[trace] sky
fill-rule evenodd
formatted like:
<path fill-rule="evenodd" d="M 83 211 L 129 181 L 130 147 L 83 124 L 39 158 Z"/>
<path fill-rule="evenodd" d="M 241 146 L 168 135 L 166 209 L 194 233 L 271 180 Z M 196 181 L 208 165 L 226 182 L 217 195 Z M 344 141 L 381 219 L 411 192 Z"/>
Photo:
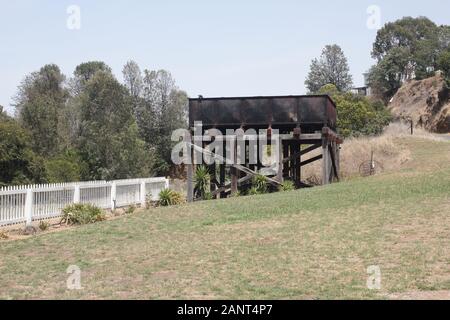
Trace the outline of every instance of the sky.
<path fill-rule="evenodd" d="M 405 16 L 426 16 L 438 24 L 450 24 L 450 0 L 394 0 L 296 1 L 234 0 L 210 1 L 88 0 L 0 0 L 0 103 L 12 114 L 13 97 L 17 91 L 17 87 L 26 75 L 49 63 L 56 63 L 69 78 L 79 63 L 95 60 L 106 61 L 121 82 L 123 65 L 130 59 L 135 60 L 143 70 L 167 69 L 171 72 L 179 87 L 193 97 L 200 95 L 208 97 L 306 94 L 304 83 L 312 59 L 319 56 L 324 46 L 328 44 L 340 44 L 348 60 L 355 86 L 363 85 L 363 75 L 374 63 L 370 54 L 376 35 L 377 27 Z M 69 10 L 72 5 L 79 9 L 79 19 L 76 11 Z M 378 11 L 368 10 L 375 6 Z"/>

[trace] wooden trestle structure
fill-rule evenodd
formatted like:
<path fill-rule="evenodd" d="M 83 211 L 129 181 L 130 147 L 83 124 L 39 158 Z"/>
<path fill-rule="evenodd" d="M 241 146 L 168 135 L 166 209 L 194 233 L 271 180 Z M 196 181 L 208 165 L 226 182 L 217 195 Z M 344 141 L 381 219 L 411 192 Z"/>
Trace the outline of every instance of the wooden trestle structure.
<path fill-rule="evenodd" d="M 344 142 L 336 132 L 336 108 L 329 96 L 290 96 L 284 97 L 223 98 L 203 99 L 190 99 L 190 126 L 193 133 L 194 125 L 198 120 L 202 122 L 202 135 L 208 135 L 208 130 L 213 128 L 226 134 L 226 128 L 235 130 L 233 135 L 229 135 L 219 141 L 211 140 L 222 144 L 222 155 L 218 155 L 210 151 L 203 142 L 200 146 L 193 141 L 192 136 L 186 137 L 193 160 L 195 152 L 205 154 L 214 159 L 213 164 L 201 163 L 209 168 L 211 179 L 210 183 L 212 196 L 223 198 L 249 187 L 253 177 L 260 174 L 264 174 L 269 184 L 277 188 L 287 180 L 294 182 L 297 187 L 311 187 L 302 181 L 302 168 L 316 161 L 322 161 L 322 184 L 329 184 L 340 180 L 340 145 Z M 260 145 L 257 144 L 257 162 L 252 161 L 250 154 L 256 150 L 250 150 L 249 140 L 260 138 L 265 137 L 269 145 L 277 138 L 278 142 L 276 168 L 263 173 L 264 167 L 262 163 Z M 199 164 L 187 164 L 188 201 L 195 201 L 194 194 L 194 175 L 195 169 Z M 266 135 L 249 136 L 244 130 L 251 129 L 264 131 Z M 226 162 L 227 154 L 234 158 L 239 153 L 243 157 L 239 163 Z M 269 113 L 267 118 L 262 117 L 258 111 L 265 111 Z M 310 157 L 310 153 L 322 150 L 318 156 Z M 272 129 L 277 129 L 280 134 L 272 136 Z M 230 118 L 230 112 L 235 118 Z M 240 149 L 245 145 L 245 150 Z M 285 115 L 280 116 L 277 112 Z"/>

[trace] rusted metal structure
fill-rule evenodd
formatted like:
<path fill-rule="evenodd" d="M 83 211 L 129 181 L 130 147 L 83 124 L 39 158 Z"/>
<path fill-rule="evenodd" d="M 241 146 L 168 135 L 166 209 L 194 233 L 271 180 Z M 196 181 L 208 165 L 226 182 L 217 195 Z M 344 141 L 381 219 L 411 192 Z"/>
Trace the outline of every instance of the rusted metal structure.
<path fill-rule="evenodd" d="M 304 96 L 239 97 L 227 98 L 205 98 L 201 97 L 189 100 L 189 124 L 192 131 L 196 122 L 202 122 L 202 134 L 208 134 L 208 130 L 215 129 L 225 134 L 228 129 L 236 130 L 236 139 L 248 129 L 266 130 L 267 136 L 270 140 L 272 130 L 276 130 L 280 133 L 278 137 L 280 146 L 278 157 L 279 166 L 272 176 L 268 175 L 269 183 L 273 185 L 282 184 L 285 179 L 292 180 L 299 187 L 309 186 L 302 182 L 302 167 L 316 161 L 322 160 L 322 174 L 323 184 L 327 184 L 339 179 L 339 151 L 342 140 L 337 133 L 337 113 L 336 106 L 330 97 L 326 95 L 308 95 Z M 209 167 L 212 174 L 211 185 L 212 195 L 224 197 L 235 192 L 249 182 L 253 176 L 259 174 L 262 166 L 258 158 L 258 163 L 250 165 L 246 158 L 245 164 L 220 164 L 218 170 L 214 164 Z M 193 183 L 194 165 L 188 165 L 188 201 L 195 201 Z M 306 160 L 302 160 L 309 153 L 322 147 L 321 155 Z M 197 146 L 198 150 L 204 152 L 205 148 Z M 223 147 L 227 148 L 224 140 Z M 235 143 L 232 148 L 237 148 Z"/>

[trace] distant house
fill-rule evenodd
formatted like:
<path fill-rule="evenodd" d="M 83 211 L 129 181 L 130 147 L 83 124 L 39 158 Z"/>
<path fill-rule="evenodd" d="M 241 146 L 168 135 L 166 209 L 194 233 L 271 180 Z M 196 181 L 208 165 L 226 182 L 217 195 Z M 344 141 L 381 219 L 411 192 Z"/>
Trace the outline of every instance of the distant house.
<path fill-rule="evenodd" d="M 368 73 L 364 73 L 364 79 L 365 85 L 360 87 L 355 87 L 350 90 L 353 94 L 361 96 L 370 96 L 372 95 L 372 91 L 369 85 L 368 76 L 369 75 Z"/>

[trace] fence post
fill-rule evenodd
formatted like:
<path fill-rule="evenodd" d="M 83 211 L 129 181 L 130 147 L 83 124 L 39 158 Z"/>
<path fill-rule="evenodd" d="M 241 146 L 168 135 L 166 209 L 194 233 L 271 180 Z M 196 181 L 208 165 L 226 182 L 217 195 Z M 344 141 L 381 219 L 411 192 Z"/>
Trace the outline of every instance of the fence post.
<path fill-rule="evenodd" d="M 25 211 L 26 225 L 27 227 L 32 226 L 32 211 L 33 197 L 33 193 L 32 189 L 27 189 L 25 203 Z"/>
<path fill-rule="evenodd" d="M 74 204 L 76 204 L 80 203 L 80 185 L 76 184 L 74 188 L 74 201 L 73 199 Z"/>
<path fill-rule="evenodd" d="M 146 204 L 146 183 L 145 181 L 141 181 L 140 188 L 140 192 L 141 200 L 140 198 L 141 207 L 144 208 L 145 208 Z"/>
<path fill-rule="evenodd" d="M 117 189 L 116 182 L 112 182 L 111 187 L 111 210 L 115 210 L 116 206 L 116 191 Z"/>

